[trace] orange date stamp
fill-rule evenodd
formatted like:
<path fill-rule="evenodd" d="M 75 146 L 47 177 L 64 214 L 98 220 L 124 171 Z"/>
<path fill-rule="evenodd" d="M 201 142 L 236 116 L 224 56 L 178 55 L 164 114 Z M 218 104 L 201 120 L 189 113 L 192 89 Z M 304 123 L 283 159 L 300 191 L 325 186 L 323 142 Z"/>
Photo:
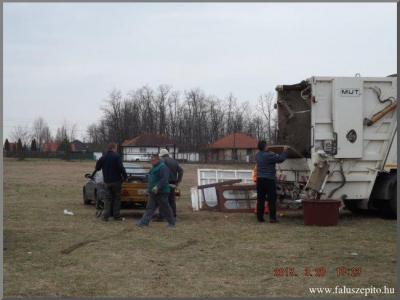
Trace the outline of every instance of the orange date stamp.
<path fill-rule="evenodd" d="M 273 277 L 296 277 L 300 276 L 309 277 L 325 277 L 327 274 L 327 269 L 321 265 L 316 267 L 305 267 L 299 272 L 293 267 L 279 267 L 273 269 Z M 335 272 L 333 274 L 339 277 L 357 277 L 361 276 L 361 267 L 352 267 L 340 266 L 335 268 Z"/>

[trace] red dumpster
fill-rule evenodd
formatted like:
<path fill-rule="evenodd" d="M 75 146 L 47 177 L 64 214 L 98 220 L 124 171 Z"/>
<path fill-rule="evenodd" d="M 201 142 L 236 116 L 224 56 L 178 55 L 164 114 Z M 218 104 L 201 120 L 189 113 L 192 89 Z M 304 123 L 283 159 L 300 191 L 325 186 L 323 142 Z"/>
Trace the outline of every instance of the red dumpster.
<path fill-rule="evenodd" d="M 330 226 L 335 226 L 338 224 L 339 214 L 339 209 L 341 202 L 340 200 L 329 199 L 319 200 L 315 200 L 307 199 L 302 201 L 303 208 L 304 222 L 305 225 Z"/>

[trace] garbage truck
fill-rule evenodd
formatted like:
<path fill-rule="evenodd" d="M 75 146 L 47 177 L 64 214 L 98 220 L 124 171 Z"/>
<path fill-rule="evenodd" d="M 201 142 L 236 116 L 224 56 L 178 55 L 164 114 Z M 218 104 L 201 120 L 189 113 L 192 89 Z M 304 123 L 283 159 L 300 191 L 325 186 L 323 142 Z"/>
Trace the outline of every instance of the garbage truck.
<path fill-rule="evenodd" d="M 271 146 L 271 150 L 279 153 L 285 144 L 290 146 L 289 158 L 277 166 L 278 192 L 280 201 L 300 201 L 305 198 L 330 199 L 341 199 L 346 207 L 352 211 L 363 210 L 379 210 L 386 215 L 397 216 L 397 102 L 397 74 L 384 77 L 344 77 L 314 76 L 295 84 L 276 86 L 277 100 L 275 106 L 277 110 L 278 126 L 277 146 Z"/>

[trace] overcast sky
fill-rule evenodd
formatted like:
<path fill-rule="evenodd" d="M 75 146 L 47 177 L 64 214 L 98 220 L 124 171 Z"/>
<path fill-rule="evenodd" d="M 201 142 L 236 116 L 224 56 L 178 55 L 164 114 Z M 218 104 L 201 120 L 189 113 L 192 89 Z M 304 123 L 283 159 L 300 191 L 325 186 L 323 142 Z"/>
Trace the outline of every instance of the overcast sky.
<path fill-rule="evenodd" d="M 13 127 L 18 125 L 31 126 L 34 119 L 40 116 L 46 120 L 54 133 L 64 120 L 78 124 L 78 137 L 82 137 L 88 125 L 98 120 L 102 114 L 100 108 L 111 89 L 118 88 L 124 93 L 145 85 L 155 87 L 161 84 L 168 84 L 181 91 L 199 87 L 209 94 L 224 98 L 231 92 L 242 101 L 256 102 L 260 94 L 274 91 L 275 85 L 296 83 L 313 75 L 336 76 L 352 76 L 356 73 L 366 76 L 385 76 L 395 73 L 397 64 L 396 31 L 396 3 L 362 3 L 358 4 L 330 3 L 311 4 L 275 3 L 186 3 L 182 4 L 166 3 L 143 4 L 139 3 L 106 3 L 32 4 L 4 3 L 4 126 L 3 137 L 8 137 Z"/>

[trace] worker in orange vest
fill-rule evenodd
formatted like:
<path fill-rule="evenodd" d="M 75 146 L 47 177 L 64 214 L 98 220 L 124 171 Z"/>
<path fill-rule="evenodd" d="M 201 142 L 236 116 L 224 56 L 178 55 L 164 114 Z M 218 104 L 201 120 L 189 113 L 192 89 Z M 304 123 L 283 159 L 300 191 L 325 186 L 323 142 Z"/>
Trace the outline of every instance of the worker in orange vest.
<path fill-rule="evenodd" d="M 284 147 L 283 152 L 279 154 L 274 153 L 267 150 L 267 145 L 266 141 L 258 141 L 258 148 L 259 150 L 256 155 L 257 169 L 257 177 L 256 181 L 257 191 L 257 220 L 260 222 L 265 222 L 264 217 L 265 201 L 266 195 L 268 199 L 269 209 L 269 215 L 270 223 L 274 223 L 278 222 L 276 215 L 276 202 L 277 198 L 276 187 L 276 170 L 275 165 L 284 161 L 288 156 L 288 147 Z"/>

